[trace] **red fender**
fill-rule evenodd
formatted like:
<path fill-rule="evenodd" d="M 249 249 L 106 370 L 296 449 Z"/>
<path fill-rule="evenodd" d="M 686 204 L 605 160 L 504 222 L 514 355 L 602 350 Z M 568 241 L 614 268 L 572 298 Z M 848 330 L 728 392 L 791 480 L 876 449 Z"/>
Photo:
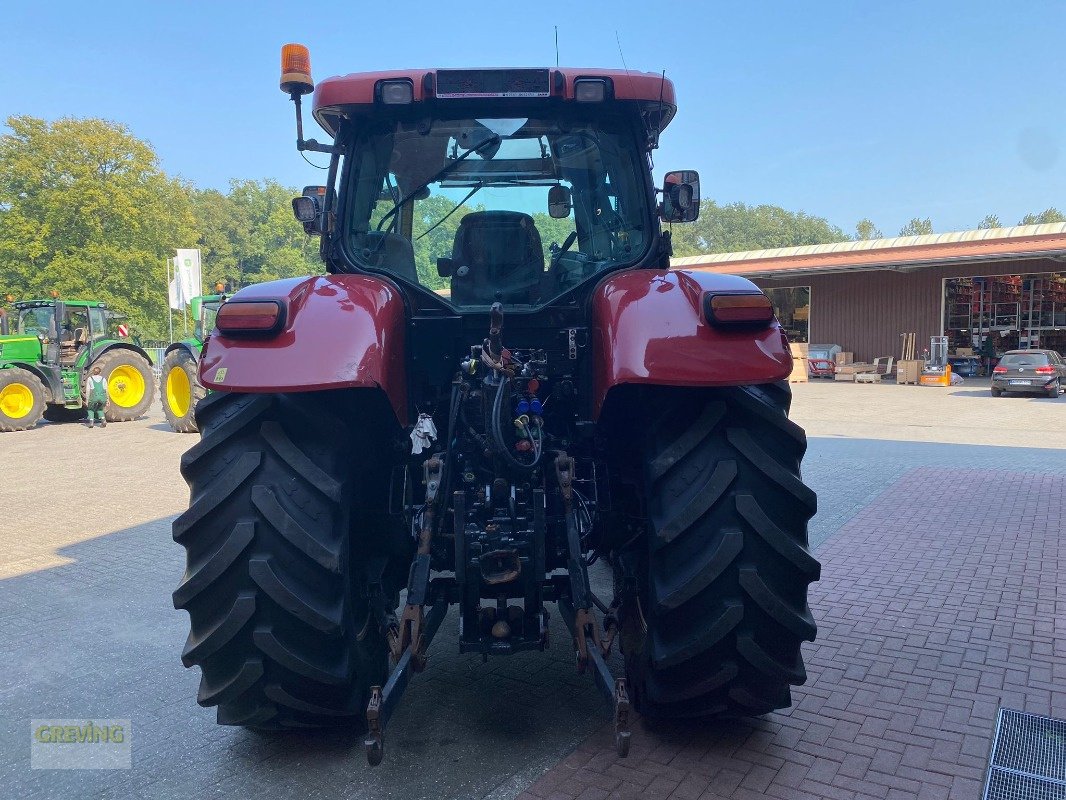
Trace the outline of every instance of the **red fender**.
<path fill-rule="evenodd" d="M 747 293 L 760 291 L 752 282 L 736 276 L 691 271 L 633 270 L 608 278 L 597 287 L 592 300 L 594 377 L 594 416 L 598 418 L 609 389 L 621 384 L 644 384 L 686 386 L 749 385 L 783 380 L 792 372 L 792 357 L 777 319 L 768 327 L 730 330 L 712 326 L 701 319 L 701 301 L 704 293 Z"/>
<path fill-rule="evenodd" d="M 266 338 L 225 336 L 216 329 L 209 338 L 202 355 L 199 370 L 201 383 L 209 389 L 236 392 L 297 392 L 356 387 L 379 387 L 384 391 L 401 425 L 407 422 L 407 391 L 404 367 L 404 304 L 396 288 L 378 278 L 354 275 L 326 275 L 274 281 L 245 287 L 229 300 L 279 299 L 287 309 L 284 329 Z"/>

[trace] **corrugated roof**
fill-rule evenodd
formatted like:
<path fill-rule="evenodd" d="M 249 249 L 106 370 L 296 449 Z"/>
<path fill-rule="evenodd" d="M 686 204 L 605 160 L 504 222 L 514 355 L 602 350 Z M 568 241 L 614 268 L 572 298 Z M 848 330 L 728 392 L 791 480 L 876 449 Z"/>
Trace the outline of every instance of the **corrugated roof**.
<path fill-rule="evenodd" d="M 827 244 L 704 255 L 671 259 L 673 268 L 703 268 L 715 271 L 747 275 L 799 270 L 812 272 L 867 268 L 916 267 L 953 261 L 1008 257 L 1029 258 L 1066 254 L 1066 223 L 1045 224 L 963 231 L 929 235 L 840 242 Z"/>

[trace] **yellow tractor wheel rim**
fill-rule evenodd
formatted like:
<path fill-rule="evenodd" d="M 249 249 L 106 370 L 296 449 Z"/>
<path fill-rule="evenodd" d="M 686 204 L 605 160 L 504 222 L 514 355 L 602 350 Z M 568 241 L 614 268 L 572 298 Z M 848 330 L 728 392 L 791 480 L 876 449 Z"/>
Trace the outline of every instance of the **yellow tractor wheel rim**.
<path fill-rule="evenodd" d="M 30 413 L 34 405 L 34 398 L 31 388 L 21 383 L 12 383 L 0 390 L 0 410 L 10 419 L 21 419 Z"/>
<path fill-rule="evenodd" d="M 166 382 L 166 399 L 172 413 L 178 418 L 184 418 L 188 413 L 191 403 L 192 392 L 190 382 L 186 371 L 178 366 L 168 372 Z"/>
<path fill-rule="evenodd" d="M 132 366 L 122 365 L 113 369 L 108 378 L 108 393 L 112 402 L 124 408 L 130 408 L 135 406 L 143 400 L 145 393 L 145 382 L 140 372 Z"/>

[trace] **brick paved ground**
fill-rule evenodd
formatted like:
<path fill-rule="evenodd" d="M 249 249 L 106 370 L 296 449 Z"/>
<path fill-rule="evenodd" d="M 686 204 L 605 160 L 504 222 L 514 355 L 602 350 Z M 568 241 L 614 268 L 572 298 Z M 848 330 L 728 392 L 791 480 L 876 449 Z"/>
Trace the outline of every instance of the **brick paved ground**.
<path fill-rule="evenodd" d="M 690 727 L 638 727 L 629 759 L 614 757 L 607 729 L 593 736 L 520 795 L 526 800 L 604 800 L 608 798 L 783 798 L 976 798 L 980 794 L 996 712 L 1000 705 L 1066 718 L 1066 529 L 1066 479 L 1063 475 L 925 467 L 909 471 L 841 529 L 822 552 L 822 581 L 812 587 L 811 605 L 819 625 L 819 639 L 805 650 L 809 682 L 794 692 L 794 708 L 757 721 Z"/>
<path fill-rule="evenodd" d="M 389 733 L 389 754 L 380 768 L 367 768 L 357 737 L 341 733 L 267 736 L 215 725 L 211 713 L 195 706 L 197 670 L 183 670 L 178 657 L 187 632 L 186 616 L 173 610 L 169 597 L 183 570 L 183 554 L 170 538 L 170 521 L 187 503 L 187 491 L 177 472 L 177 456 L 196 439 L 168 432 L 157 406 L 149 419 L 96 431 L 68 425 L 42 425 L 36 431 L 0 436 L 5 473 L 0 529 L 0 647 L 6 669 L 0 690 L 0 797 L 191 797 L 398 798 L 512 798 L 601 727 L 608 713 L 587 678 L 574 675 L 571 649 L 555 614 L 551 651 L 489 661 L 456 653 L 454 616 L 447 620 L 431 651 L 433 667 L 414 681 Z M 870 518 L 891 521 L 893 512 L 865 510 L 884 490 L 916 467 L 991 469 L 1066 476 L 1066 427 L 1045 424 L 1039 447 L 988 445 L 1032 444 L 1019 435 L 1023 427 L 1040 428 L 1043 413 L 1066 410 L 1066 400 L 993 400 L 983 393 L 959 396 L 909 387 L 827 386 L 797 386 L 794 413 L 812 435 L 803 475 L 819 495 L 820 513 L 812 520 L 811 541 L 827 565 L 823 583 L 814 587 L 815 612 L 822 623 L 822 639 L 808 650 L 812 683 L 796 698 L 827 699 L 820 652 L 831 643 L 830 628 L 844 625 L 822 599 L 843 571 L 861 563 L 868 555 L 854 547 L 854 536 Z M 792 750 L 789 737 L 822 735 L 836 699 L 849 703 L 872 683 L 841 676 L 842 694 L 831 694 L 821 710 L 801 709 L 757 724 L 699 732 L 684 730 L 638 731 L 633 757 L 623 766 L 647 776 L 651 757 L 668 763 L 648 779 L 688 776 L 686 763 L 711 750 L 747 778 L 758 742 L 780 743 L 782 763 Z M 133 769 L 106 772 L 30 770 L 28 721 L 35 717 L 82 717 L 89 715 L 134 720 Z M 1001 512 L 1002 493 L 974 496 L 958 485 L 948 500 L 959 528 L 985 520 L 986 510 Z M 861 401 L 870 422 L 844 429 L 830 410 Z M 968 445 L 936 443 L 943 419 L 967 426 Z M 1027 485 L 1030 497 L 1061 496 L 1060 481 L 1032 478 Z M 1000 563 L 992 552 L 972 579 L 981 592 Z M 595 743 L 595 759 L 613 762 L 606 740 Z M 755 765 L 774 769 L 780 764 L 761 752 Z M 927 525 L 918 539 L 951 536 Z M 865 643 L 862 625 L 840 633 Z M 593 576 L 606 595 L 609 577 L 601 570 Z M 924 520 L 912 516 L 896 520 L 902 529 Z M 858 766 L 850 763 L 832 776 L 842 780 Z M 719 789 L 726 789 L 727 772 L 719 774 Z"/>

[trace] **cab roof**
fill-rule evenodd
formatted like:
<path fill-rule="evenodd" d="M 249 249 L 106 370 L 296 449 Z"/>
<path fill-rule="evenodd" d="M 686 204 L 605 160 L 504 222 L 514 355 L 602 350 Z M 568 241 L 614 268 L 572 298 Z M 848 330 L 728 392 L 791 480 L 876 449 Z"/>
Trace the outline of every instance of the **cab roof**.
<path fill-rule="evenodd" d="M 328 78 L 318 83 L 314 92 L 313 109 L 315 117 L 323 128 L 332 135 L 336 134 L 338 111 L 353 106 L 373 107 L 378 95 L 377 87 L 380 82 L 406 79 L 412 82 L 414 103 L 436 100 L 441 103 L 453 102 L 455 97 L 439 97 L 440 76 L 447 78 L 465 72 L 468 76 L 483 75 L 497 78 L 518 73 L 527 75 L 548 73 L 547 98 L 525 96 L 531 100 L 556 99 L 574 103 L 574 81 L 584 78 L 605 79 L 610 85 L 610 101 L 635 101 L 646 106 L 663 104 L 660 130 L 664 130 L 676 111 L 674 83 L 660 74 L 607 69 L 569 68 L 481 68 L 436 70 L 419 69 L 356 73 Z M 491 102 L 495 99 L 509 99 L 520 95 L 489 97 L 483 94 L 478 98 L 485 102 Z"/>
<path fill-rule="evenodd" d="M 46 299 L 19 301 L 12 304 L 17 308 L 38 307 L 49 306 L 53 305 L 57 302 L 62 302 L 68 307 L 106 308 L 106 303 L 99 301 L 94 301 L 60 298 L 54 299 Z"/>

